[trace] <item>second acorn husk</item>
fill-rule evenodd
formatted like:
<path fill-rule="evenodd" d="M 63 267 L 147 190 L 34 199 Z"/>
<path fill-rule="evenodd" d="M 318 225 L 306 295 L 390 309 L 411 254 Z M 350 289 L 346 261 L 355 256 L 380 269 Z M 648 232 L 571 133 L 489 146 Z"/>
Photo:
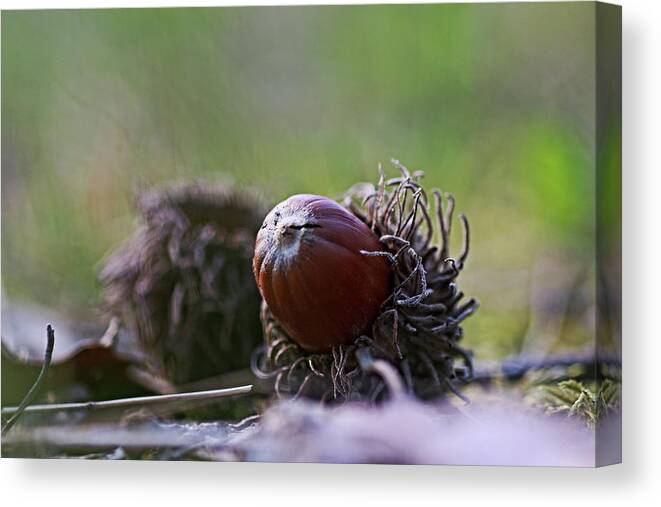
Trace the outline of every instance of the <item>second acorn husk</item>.
<path fill-rule="evenodd" d="M 282 397 L 309 397 L 327 402 L 353 400 L 376 402 L 389 396 L 385 381 L 365 368 L 365 357 L 385 360 L 400 374 L 409 393 L 421 399 L 433 399 L 451 392 L 462 398 L 461 385 L 469 381 L 473 375 L 472 353 L 459 344 L 463 336 L 462 322 L 477 310 L 478 302 L 471 298 L 466 301 L 455 280 L 464 268 L 469 253 L 470 239 L 468 219 L 460 214 L 464 240 L 463 248 L 457 258 L 450 257 L 450 236 L 452 228 L 455 202 L 451 195 L 433 190 L 433 203 L 421 184 L 422 172 L 412 173 L 397 160 L 392 161 L 402 175 L 388 180 L 381 170 L 378 185 L 366 183 L 353 186 L 345 195 L 343 204 L 374 231 L 379 238 L 384 250 L 370 254 L 386 256 L 390 261 L 394 278 L 393 291 L 384 303 L 369 333 L 358 337 L 353 344 L 334 347 L 330 353 L 308 353 L 293 341 L 271 313 L 266 303 L 262 302 L 261 315 L 265 343 L 253 355 L 251 368 L 258 377 L 275 379 L 275 392 Z M 439 245 L 432 244 L 437 230 L 439 238 Z"/>
<path fill-rule="evenodd" d="M 259 321 L 260 297 L 253 280 L 250 264 L 255 236 L 267 211 L 264 201 L 258 195 L 222 182 L 196 182 L 151 189 L 139 194 L 136 205 L 141 223 L 135 234 L 108 258 L 101 274 L 107 310 L 129 330 L 130 339 L 126 346 L 139 354 L 145 372 L 174 386 L 184 385 L 247 367 L 252 350 L 258 345 L 261 332 Z"/>

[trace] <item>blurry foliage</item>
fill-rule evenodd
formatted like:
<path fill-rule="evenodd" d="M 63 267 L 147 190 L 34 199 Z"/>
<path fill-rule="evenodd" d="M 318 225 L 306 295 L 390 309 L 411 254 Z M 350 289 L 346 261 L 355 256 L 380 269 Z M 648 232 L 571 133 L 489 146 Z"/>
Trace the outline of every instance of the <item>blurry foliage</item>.
<path fill-rule="evenodd" d="M 569 417 L 578 418 L 584 421 L 588 426 L 593 427 L 608 414 L 612 411 L 619 409 L 621 385 L 617 382 L 607 379 L 600 383 L 593 383 L 587 387 L 582 383 L 575 380 L 562 381 L 556 384 L 539 386 L 533 390 L 531 396 L 533 404 L 540 407 L 548 414 L 564 414 Z"/>
<path fill-rule="evenodd" d="M 133 229 L 133 189 L 182 178 L 215 177 L 258 187 L 274 201 L 299 191 L 337 196 L 357 180 L 373 180 L 377 163 L 396 157 L 427 173 L 427 184 L 452 192 L 472 221 L 474 254 L 463 278 L 464 289 L 482 300 L 481 317 L 466 325 L 466 343 L 484 356 L 512 354 L 527 326 L 530 270 L 540 254 L 582 267 L 593 264 L 593 242 L 594 6 L 590 3 L 190 9 L 143 9 L 2 12 L 2 278 L 8 295 L 54 306 L 80 319 L 92 319 L 100 299 L 96 277 L 100 259 Z M 581 335 L 591 336 L 590 324 L 578 319 Z"/>
<path fill-rule="evenodd" d="M 531 210 L 542 222 L 551 240 L 567 245 L 570 250 L 585 248 L 585 238 L 594 238 L 593 230 L 595 202 L 594 174 L 580 169 L 591 165 L 587 148 L 561 125 L 546 124 L 531 127 L 527 132 L 519 151 L 523 173 L 520 177 L 521 193 L 528 202 Z"/>

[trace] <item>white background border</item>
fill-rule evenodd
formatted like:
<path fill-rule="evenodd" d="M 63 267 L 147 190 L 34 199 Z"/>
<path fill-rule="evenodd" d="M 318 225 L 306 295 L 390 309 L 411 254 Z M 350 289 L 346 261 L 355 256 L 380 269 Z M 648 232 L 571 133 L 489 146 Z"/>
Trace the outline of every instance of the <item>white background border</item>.
<path fill-rule="evenodd" d="M 486 505 L 490 506 L 572 506 L 576 505 L 623 506 L 656 504 L 661 498 L 660 435 L 661 431 L 661 344 L 660 249 L 661 210 L 661 107 L 661 2 L 654 0 L 622 0 L 623 9 L 624 93 L 624 353 L 625 357 L 624 390 L 624 464 L 597 470 L 581 469 L 400 466 L 359 466 L 185 463 L 0 460 L 0 498 L 6 505 L 75 506 L 93 507 L 150 504 L 195 507 L 202 505 L 239 507 L 258 504 L 265 506 L 286 505 L 380 506 L 391 505 L 407 507 Z M 283 3 L 275 1 L 115 1 L 95 2 L 73 1 L 0 1 L 1 9 L 210 5 L 262 5 Z M 292 2 L 288 4 L 348 2 Z M 355 2 L 360 3 L 408 3 L 401 2 Z"/>

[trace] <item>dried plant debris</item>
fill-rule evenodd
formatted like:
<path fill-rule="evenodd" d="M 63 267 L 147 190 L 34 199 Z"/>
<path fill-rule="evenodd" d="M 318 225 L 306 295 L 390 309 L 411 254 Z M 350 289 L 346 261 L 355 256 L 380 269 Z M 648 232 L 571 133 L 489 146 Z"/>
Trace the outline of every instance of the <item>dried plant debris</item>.
<path fill-rule="evenodd" d="M 398 397 L 375 406 L 369 406 L 363 403 L 349 403 L 336 407 L 329 407 L 303 400 L 281 402 L 268 409 L 257 423 L 231 438 L 219 449 L 201 449 L 198 456 L 210 459 L 224 459 L 229 449 L 244 461 L 424 464 L 586 466 L 594 466 L 594 439 L 590 430 L 573 420 L 553 421 L 519 408 L 501 406 L 487 409 L 467 408 L 467 414 L 448 415 L 439 411 L 437 405 L 419 402 L 408 397 Z"/>
<path fill-rule="evenodd" d="M 391 363 L 402 377 L 409 392 L 422 399 L 435 398 L 450 391 L 460 396 L 460 385 L 470 380 L 473 373 L 471 353 L 460 345 L 463 332 L 461 323 L 478 309 L 478 302 L 474 299 L 463 302 L 464 294 L 459 290 L 456 279 L 465 266 L 469 251 L 469 226 L 465 215 L 460 215 L 464 236 L 464 247 L 457 258 L 450 257 L 450 240 L 455 202 L 451 195 L 434 190 L 431 197 L 421 184 L 422 172 L 412 173 L 398 161 L 392 161 L 402 175 L 388 180 L 381 171 L 378 185 L 364 183 L 352 187 L 344 197 L 344 205 L 371 228 L 380 239 L 384 251 L 362 253 L 369 256 L 383 256 L 391 262 L 394 290 L 383 304 L 369 334 L 361 336 L 351 345 L 335 347 L 329 354 L 306 353 L 291 340 L 263 302 L 261 314 L 266 343 L 253 357 L 252 368 L 259 377 L 275 377 L 275 391 L 282 396 L 304 396 L 324 400 L 364 400 L 375 402 L 388 396 L 382 378 L 362 370 L 357 355 L 359 351 Z M 432 244 L 436 233 L 440 239 L 439 245 Z"/>
<path fill-rule="evenodd" d="M 126 355 L 117 350 L 118 328 L 116 319 L 112 319 L 106 331 L 98 337 L 77 339 L 74 333 L 78 332 L 82 335 L 95 332 L 100 334 L 99 330 L 79 330 L 66 327 L 64 318 L 54 313 L 54 321 L 58 322 L 58 344 L 53 351 L 51 363 L 43 389 L 36 398 L 36 402 L 56 402 L 60 403 L 106 399 L 146 394 L 145 387 L 136 381 L 133 374 L 137 358 Z M 35 350 L 38 343 L 38 337 L 34 332 L 31 325 L 26 327 L 18 325 L 12 334 L 3 334 L 1 360 L 2 386 L 2 400 L 4 406 L 17 405 L 31 386 L 44 364 L 43 349 L 39 357 Z M 8 315 L 16 320 L 16 315 L 24 317 L 29 313 L 23 311 Z M 39 314 L 31 316 L 34 321 L 39 319 Z M 45 311 L 49 315 L 53 312 Z M 41 346 L 43 348 L 43 336 Z"/>
<path fill-rule="evenodd" d="M 532 389 L 528 396 L 528 402 L 542 409 L 548 414 L 564 414 L 568 417 L 582 420 L 590 427 L 594 427 L 609 414 L 618 410 L 620 406 L 621 385 L 617 382 L 607 379 L 600 383 L 593 383 L 587 386 L 575 380 L 562 381 L 556 384 L 538 386 Z"/>
<path fill-rule="evenodd" d="M 140 195 L 136 203 L 142 224 L 133 237 L 109 258 L 101 274 L 107 306 L 112 314 L 119 316 L 135 337 L 135 345 L 143 354 L 149 372 L 179 385 L 241 368 L 248 364 L 251 351 L 257 345 L 261 333 L 259 325 L 259 295 L 253 279 L 250 264 L 255 236 L 267 211 L 260 197 L 228 185 L 196 183 L 149 191 Z"/>
<path fill-rule="evenodd" d="M 260 416 L 248 418 L 236 424 L 220 422 L 177 422 L 154 419 L 122 424 L 90 424 L 17 427 L 3 443 L 3 452 L 13 456 L 66 457 L 121 459 L 243 461 L 352 463 L 584 466 L 594 466 L 594 433 L 576 420 L 553 421 L 519 408 L 505 407 L 471 411 L 471 416 L 443 414 L 434 406 L 405 397 L 399 397 L 376 406 L 368 406 L 363 403 L 348 403 L 334 408 L 303 400 L 275 403 Z"/>
<path fill-rule="evenodd" d="M 216 445 L 225 441 L 232 426 L 226 423 L 182 423 L 164 421 L 154 418 L 125 424 L 91 423 L 60 425 L 40 425 L 17 427 L 3 442 L 3 450 L 6 456 L 44 458 L 49 457 L 99 459 L 155 459 L 159 460 L 194 459 L 190 452 L 204 445 Z"/>

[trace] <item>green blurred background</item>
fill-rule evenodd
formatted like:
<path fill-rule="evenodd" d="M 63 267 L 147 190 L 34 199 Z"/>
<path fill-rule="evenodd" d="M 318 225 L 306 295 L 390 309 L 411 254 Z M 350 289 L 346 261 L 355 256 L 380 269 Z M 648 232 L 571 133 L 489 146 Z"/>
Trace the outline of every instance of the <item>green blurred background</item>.
<path fill-rule="evenodd" d="M 174 9 L 2 12 L 2 281 L 5 298 L 45 305 L 81 321 L 100 319 L 97 274 L 103 256 L 134 229 L 133 196 L 136 188 L 179 179 L 226 178 L 257 187 L 273 201 L 301 191 L 337 196 L 356 181 L 377 179 L 377 164 L 396 156 L 412 169 L 425 171 L 427 184 L 452 192 L 472 223 L 473 247 L 461 286 L 483 303 L 478 315 L 466 322 L 466 342 L 482 360 L 516 353 L 587 347 L 594 331 L 594 266 L 595 36 L 593 3 Z"/>

